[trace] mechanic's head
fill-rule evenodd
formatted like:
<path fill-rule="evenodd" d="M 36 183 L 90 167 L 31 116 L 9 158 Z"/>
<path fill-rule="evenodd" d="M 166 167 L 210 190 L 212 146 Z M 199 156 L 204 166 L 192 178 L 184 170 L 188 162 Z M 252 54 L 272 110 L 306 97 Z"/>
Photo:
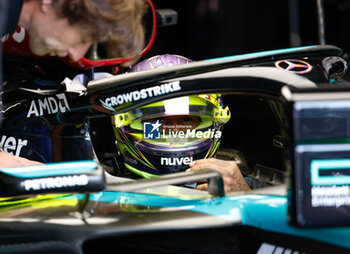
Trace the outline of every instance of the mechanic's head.
<path fill-rule="evenodd" d="M 142 50 L 144 41 L 144 33 L 142 23 L 142 17 L 145 11 L 146 0 L 40 0 L 36 1 L 30 0 L 24 0 L 19 25 L 25 28 L 28 33 L 30 47 L 33 53 L 37 55 L 44 55 L 49 54 L 61 57 L 68 56 L 74 61 L 78 61 L 87 51 L 93 42 L 101 42 L 110 44 L 107 50 L 109 53 L 109 57 L 128 57 L 136 55 Z"/>
<path fill-rule="evenodd" d="M 152 103 L 112 117 L 112 121 L 118 148 L 124 160 L 125 167 L 131 171 L 143 177 L 149 178 L 155 176 L 187 170 L 189 162 L 199 159 L 214 157 L 219 146 L 222 131 L 222 127 L 230 118 L 230 113 L 228 107 L 224 108 L 222 102 L 221 95 L 217 94 L 202 94 L 181 97 Z M 170 55 L 161 55 L 143 61 L 132 68 L 137 71 L 181 64 L 190 62 L 191 60 L 180 56 Z"/>

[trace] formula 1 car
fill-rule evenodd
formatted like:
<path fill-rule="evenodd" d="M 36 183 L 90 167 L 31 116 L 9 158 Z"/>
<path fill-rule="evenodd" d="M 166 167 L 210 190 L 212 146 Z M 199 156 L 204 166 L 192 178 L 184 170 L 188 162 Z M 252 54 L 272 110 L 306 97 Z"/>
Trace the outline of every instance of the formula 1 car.
<path fill-rule="evenodd" d="M 90 69 L 84 76 L 75 75 L 80 71 L 70 67 L 66 69 L 59 63 L 42 59 L 27 62 L 8 56 L 3 96 L 4 116 L 0 145 L 4 151 L 47 163 L 46 165 L 1 169 L 0 236 L 0 253 L 113 253 L 117 252 L 176 253 L 348 253 L 350 249 L 349 206 L 349 187 L 348 172 L 350 165 L 348 137 L 349 83 L 342 78 L 347 68 L 340 48 L 324 45 L 270 51 L 195 62 L 184 65 L 135 73 L 126 73 L 93 80 L 94 69 Z M 232 112 L 231 125 L 227 125 L 222 143 L 222 158 L 233 159 L 231 151 L 239 151 L 242 155 L 240 164 L 243 175 L 264 181 L 265 186 L 245 192 L 224 193 L 221 176 L 216 172 L 208 170 L 186 173 L 182 172 L 149 179 L 134 180 L 112 176 L 116 169 L 105 159 L 110 150 L 110 116 L 153 102 L 175 97 L 203 93 L 222 93 Z M 183 183 L 193 182 L 209 178 L 209 191 L 205 192 L 179 186 Z M 62 77 L 54 70 L 66 71 L 64 75 L 73 77 L 61 84 Z M 141 90 L 148 91 L 144 97 L 137 96 Z"/>

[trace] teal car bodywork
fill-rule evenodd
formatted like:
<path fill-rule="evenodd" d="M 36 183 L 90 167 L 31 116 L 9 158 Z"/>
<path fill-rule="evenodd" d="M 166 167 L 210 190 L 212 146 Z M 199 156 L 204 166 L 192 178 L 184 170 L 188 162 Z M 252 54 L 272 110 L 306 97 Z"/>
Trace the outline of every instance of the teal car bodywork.
<path fill-rule="evenodd" d="M 17 98 L 7 103 L 6 119 L 2 134 L 19 138 L 33 145 L 22 149 L 24 156 L 33 159 L 41 158 L 47 165 L 6 169 L 0 169 L 0 253 L 80 253 L 85 254 L 108 253 L 350 253 L 350 228 L 347 224 L 327 225 L 327 216 L 336 220 L 331 209 L 326 212 L 311 209 L 300 219 L 303 204 L 311 204 L 309 196 L 310 190 L 302 189 L 314 176 L 309 168 L 313 161 L 323 159 L 309 154 L 298 154 L 300 145 L 308 147 L 316 142 L 331 148 L 329 140 L 340 140 L 328 134 L 328 124 L 322 129 L 315 119 L 293 117 L 298 114 L 310 114 L 331 112 L 326 120 L 341 107 L 325 107 L 327 100 L 350 100 L 347 84 L 333 81 L 341 78 L 347 66 L 340 58 L 341 50 L 332 46 L 312 46 L 299 48 L 280 50 L 196 62 L 183 66 L 137 73 L 127 73 L 88 82 L 85 90 L 78 92 L 64 91 L 68 110 L 26 118 L 29 107 L 33 102 L 55 100 L 57 91 L 41 91 L 23 90 L 23 98 Z M 168 176 L 145 180 L 132 180 L 109 175 L 98 161 L 100 152 L 91 140 L 95 139 L 103 149 L 106 145 L 99 136 L 87 135 L 84 128 L 96 118 L 105 117 L 121 112 L 156 101 L 181 96 L 209 92 L 227 95 L 231 110 L 241 107 L 249 109 L 250 101 L 243 106 L 241 99 L 245 96 L 257 98 L 259 112 L 240 119 L 232 115 L 233 123 L 228 129 L 245 121 L 238 134 L 230 130 L 219 148 L 227 149 L 234 144 L 247 154 L 247 164 L 252 161 L 252 171 L 241 171 L 249 177 L 259 178 L 269 185 L 246 192 L 223 193 L 221 176 L 215 171 L 204 171 L 197 174 L 176 173 L 170 180 Z M 175 79 L 182 86 L 179 90 L 112 107 L 105 104 L 108 99 L 125 91 L 129 93 L 157 85 L 165 84 Z M 263 113 L 261 100 L 276 110 L 278 135 L 267 136 L 271 126 L 260 126 L 255 120 L 252 124 L 249 119 L 261 118 L 262 122 L 269 122 Z M 210 179 L 215 186 L 207 192 L 178 186 L 180 184 L 199 180 Z M 313 221 L 312 225 L 302 224 L 312 211 L 321 214 L 324 224 Z M 308 112 L 312 107 L 298 108 L 305 101 L 314 101 L 318 111 Z M 263 146 L 257 141 L 265 134 L 272 149 Z M 306 69 L 291 71 L 299 60 Z M 343 206 L 339 213 L 346 217 L 348 208 Z M 251 125 L 260 131 L 256 136 L 250 129 Z M 347 131 L 338 133 L 347 141 Z M 64 161 L 56 164 L 54 157 Z M 317 133 L 307 140 L 309 133 Z M 308 131 L 296 133 L 295 129 Z M 11 90 L 6 98 L 12 98 Z M 347 149 L 340 156 L 346 156 Z M 241 112 L 236 110 L 236 116 Z"/>

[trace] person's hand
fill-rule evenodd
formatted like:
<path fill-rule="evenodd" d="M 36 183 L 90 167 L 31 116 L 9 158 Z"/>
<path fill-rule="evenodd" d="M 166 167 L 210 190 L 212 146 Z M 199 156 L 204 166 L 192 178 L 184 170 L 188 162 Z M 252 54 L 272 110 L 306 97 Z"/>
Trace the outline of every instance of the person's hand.
<path fill-rule="evenodd" d="M 229 161 L 212 158 L 208 159 L 201 159 L 190 163 L 190 168 L 186 171 L 194 171 L 206 169 L 215 170 L 221 174 L 224 182 L 224 186 L 225 192 L 239 191 L 243 191 L 250 190 L 249 186 L 245 181 L 243 177 L 237 164 L 233 161 Z M 208 185 L 206 182 L 202 183 L 202 182 L 197 185 L 196 189 L 203 190 L 208 190 Z"/>
<path fill-rule="evenodd" d="M 39 165 L 44 164 L 39 162 L 26 159 L 27 158 L 19 157 L 14 155 L 8 154 L 4 152 L 0 152 L 0 168 L 16 167 L 21 166 Z"/>

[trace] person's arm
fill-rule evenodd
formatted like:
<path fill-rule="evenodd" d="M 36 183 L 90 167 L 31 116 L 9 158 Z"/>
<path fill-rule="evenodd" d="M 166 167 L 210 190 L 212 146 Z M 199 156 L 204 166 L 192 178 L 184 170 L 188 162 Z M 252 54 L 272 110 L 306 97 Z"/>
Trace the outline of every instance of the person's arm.
<path fill-rule="evenodd" d="M 189 164 L 190 168 L 186 171 L 193 171 L 205 169 L 210 169 L 219 172 L 222 176 L 224 183 L 225 192 L 239 191 L 243 191 L 250 190 L 249 186 L 245 181 L 243 177 L 237 164 L 233 161 L 229 161 L 212 158 L 210 159 L 205 159 L 197 160 Z M 208 183 L 199 183 L 196 188 L 200 190 L 208 190 Z"/>
<path fill-rule="evenodd" d="M 21 166 L 39 165 L 43 163 L 41 163 L 36 161 L 29 160 L 25 158 L 16 156 L 14 155 L 8 154 L 2 151 L 0 151 L 0 168 L 16 167 Z"/>

